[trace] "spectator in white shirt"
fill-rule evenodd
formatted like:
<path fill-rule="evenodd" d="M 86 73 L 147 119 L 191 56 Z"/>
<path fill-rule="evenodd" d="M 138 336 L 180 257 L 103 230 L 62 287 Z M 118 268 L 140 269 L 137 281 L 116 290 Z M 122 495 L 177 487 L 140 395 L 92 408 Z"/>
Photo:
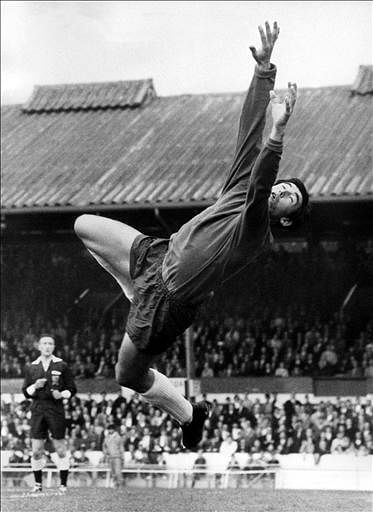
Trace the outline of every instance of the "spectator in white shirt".
<path fill-rule="evenodd" d="M 238 445 L 238 443 L 232 439 L 231 435 L 228 435 L 224 441 L 222 442 L 220 447 L 219 452 L 224 455 L 230 456 L 237 451 Z"/>
<path fill-rule="evenodd" d="M 289 373 L 287 368 L 285 366 L 284 362 L 280 360 L 279 365 L 275 371 L 275 376 L 278 377 L 289 377 Z"/>
<path fill-rule="evenodd" d="M 338 432 L 336 437 L 332 440 L 330 451 L 331 451 L 331 454 L 340 453 L 342 452 L 343 444 L 344 433 L 342 432 Z"/>

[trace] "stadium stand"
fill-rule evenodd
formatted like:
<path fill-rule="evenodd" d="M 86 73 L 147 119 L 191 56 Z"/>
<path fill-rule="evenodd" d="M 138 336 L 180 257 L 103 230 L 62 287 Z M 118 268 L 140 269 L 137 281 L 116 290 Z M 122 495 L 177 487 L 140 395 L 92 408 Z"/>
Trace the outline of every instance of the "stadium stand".
<path fill-rule="evenodd" d="M 373 322 L 370 316 L 353 318 L 336 314 L 346 294 L 353 284 L 372 273 L 372 243 L 368 241 L 361 246 L 344 244 L 332 252 L 320 248 L 289 252 L 280 247 L 270 252 L 258 263 L 252 265 L 247 274 L 241 278 L 242 292 L 238 300 L 234 293 L 218 293 L 204 309 L 192 329 L 195 348 L 196 364 L 195 372 L 197 377 L 262 376 L 324 376 L 343 375 L 355 377 L 371 377 L 373 370 Z M 32 246 L 10 245 L 3 252 L 4 279 L 2 283 L 5 300 L 2 306 L 1 369 L 3 378 L 22 377 L 23 366 L 38 356 L 34 344 L 41 332 L 51 332 L 57 339 L 57 355 L 70 363 L 76 378 L 112 377 L 126 318 L 126 307 L 123 301 L 108 310 L 105 317 L 95 290 L 106 289 L 109 293 L 103 298 L 108 302 L 118 292 L 109 277 L 89 260 L 77 245 L 45 243 Z M 173 347 L 160 358 L 159 365 L 171 377 L 185 377 L 185 359 L 183 342 L 180 338 Z M 90 291 L 79 306 L 73 303 L 86 287 Z M 29 294 L 19 294 L 21 288 L 28 288 Z"/>

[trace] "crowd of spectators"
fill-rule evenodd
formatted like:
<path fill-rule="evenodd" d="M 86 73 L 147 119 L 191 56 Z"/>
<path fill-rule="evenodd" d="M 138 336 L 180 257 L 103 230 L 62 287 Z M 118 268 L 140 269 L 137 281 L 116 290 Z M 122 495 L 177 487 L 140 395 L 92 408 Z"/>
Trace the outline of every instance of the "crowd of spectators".
<path fill-rule="evenodd" d="M 309 322 L 301 312 L 284 317 L 270 318 L 254 317 L 250 314 L 245 318 L 228 316 L 223 318 L 211 315 L 206 320 L 201 319 L 191 327 L 195 359 L 195 374 L 197 378 L 219 377 L 272 376 L 281 377 L 324 376 L 373 377 L 373 320 L 361 325 L 359 334 L 348 333 L 349 326 L 336 316 L 328 322 Z M 55 355 L 67 361 L 76 379 L 91 378 L 113 378 L 117 354 L 124 332 L 119 326 L 122 319 L 117 315 L 111 317 L 111 326 L 98 331 L 89 323 L 82 326 L 82 330 L 68 335 L 69 330 L 66 320 L 58 321 L 56 325 L 48 324 L 47 329 L 27 329 L 24 335 L 9 328 L 1 341 L 1 378 L 22 378 L 24 366 L 38 357 L 37 343 L 38 333 L 47 332 L 53 335 L 57 341 Z M 156 363 L 157 368 L 171 377 L 186 377 L 184 340 L 180 337 L 175 343 Z"/>
<path fill-rule="evenodd" d="M 336 316 L 327 322 L 316 320 L 310 322 L 304 312 L 299 312 L 275 318 L 249 315 L 245 318 L 229 317 L 222 320 L 210 318 L 207 322 L 202 322 L 194 327 L 193 332 L 195 339 L 196 373 L 197 377 L 228 377 L 261 376 L 291 377 L 306 376 L 329 376 L 342 375 L 352 377 L 373 377 L 373 322 L 367 322 L 357 336 L 350 332 L 348 324 Z"/>
<path fill-rule="evenodd" d="M 237 376 L 321 376 L 344 375 L 356 377 L 373 376 L 373 319 L 368 313 L 364 317 L 335 314 L 351 286 L 369 276 L 372 264 L 372 242 L 326 247 L 302 248 L 299 244 L 287 250 L 280 246 L 262 256 L 259 262 L 252 264 L 240 277 L 240 294 L 236 294 L 237 281 L 226 283 L 204 307 L 192 328 L 196 365 L 196 377 Z M 2 278 L 1 372 L 3 378 L 22 377 L 24 366 L 38 356 L 36 341 L 42 332 L 52 333 L 57 341 L 56 354 L 68 362 L 76 378 L 113 378 L 117 353 L 124 331 L 128 306 L 124 299 L 113 300 L 120 291 L 115 282 L 78 243 L 51 243 L 25 245 L 10 244 L 2 253 Z M 171 377 L 185 377 L 184 340 L 180 338 L 157 362 L 157 367 Z"/>
<path fill-rule="evenodd" d="M 361 456 L 373 454 L 373 404 L 367 399 L 341 400 L 312 403 L 307 395 L 301 400 L 292 394 L 281 406 L 276 395 L 265 394 L 261 399 L 253 399 L 247 394 L 227 397 L 223 403 L 211 401 L 212 415 L 205 425 L 202 439 L 198 447 L 200 452 L 218 452 L 229 457 L 238 453 L 244 453 L 255 463 L 276 463 L 276 456 L 293 453 L 314 454 L 316 459 L 325 454 L 354 454 Z M 109 425 L 114 425 L 123 442 L 123 452 L 127 452 L 127 462 L 141 464 L 162 464 L 164 453 L 174 454 L 185 451 L 181 444 L 180 431 L 167 414 L 143 401 L 135 394 L 128 400 L 119 393 L 115 398 L 102 394 L 98 400 L 89 395 L 76 396 L 64 403 L 68 431 L 66 437 L 73 464 L 88 464 L 87 452 L 102 451 L 105 437 Z M 1 450 L 11 450 L 11 463 L 29 462 L 31 454 L 29 400 L 17 403 L 13 400 L 7 403 L 1 402 Z"/>

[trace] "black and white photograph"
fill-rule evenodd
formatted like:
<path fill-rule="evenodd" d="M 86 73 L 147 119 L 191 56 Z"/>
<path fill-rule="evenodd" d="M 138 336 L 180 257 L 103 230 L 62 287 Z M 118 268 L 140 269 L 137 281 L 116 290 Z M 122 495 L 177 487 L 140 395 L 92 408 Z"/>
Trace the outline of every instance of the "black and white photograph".
<path fill-rule="evenodd" d="M 1 511 L 10 512 L 373 512 L 373 3 L 369 1 L 2 1 L 1 11 Z"/>

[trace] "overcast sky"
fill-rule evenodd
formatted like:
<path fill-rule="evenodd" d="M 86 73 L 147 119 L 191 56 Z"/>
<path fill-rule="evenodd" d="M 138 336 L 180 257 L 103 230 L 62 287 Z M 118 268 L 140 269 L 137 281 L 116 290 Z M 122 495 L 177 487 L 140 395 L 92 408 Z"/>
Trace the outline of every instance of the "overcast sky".
<path fill-rule="evenodd" d="M 278 1 L 272 2 L 199 1 L 89 2 L 32 2 L 1 1 L 2 103 L 18 103 L 28 100 L 34 85 L 153 78 L 156 90 L 159 96 L 180 94 L 243 91 L 247 86 L 253 66 L 248 46 L 260 44 L 256 25 L 267 20 L 278 21 L 281 31 L 272 60 L 278 66 L 277 87 L 285 87 L 288 80 L 297 81 L 300 87 L 351 84 L 354 80 L 360 64 L 372 64 L 372 3 L 363 1 L 335 2 Z"/>

